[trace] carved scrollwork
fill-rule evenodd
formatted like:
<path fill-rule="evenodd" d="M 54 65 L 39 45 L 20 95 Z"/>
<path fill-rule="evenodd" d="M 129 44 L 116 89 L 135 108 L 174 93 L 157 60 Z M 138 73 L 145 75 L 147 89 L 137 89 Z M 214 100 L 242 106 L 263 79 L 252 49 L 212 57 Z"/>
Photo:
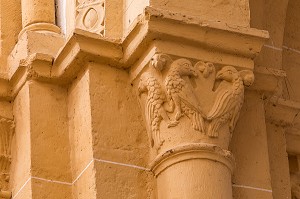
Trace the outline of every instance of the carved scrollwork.
<path fill-rule="evenodd" d="M 216 71 L 214 64 L 200 61 L 193 65 L 189 60 L 182 58 L 173 60 L 167 55 L 160 54 L 154 56 L 150 64 L 151 70 L 142 74 L 138 85 L 139 97 L 143 93 L 147 92 L 147 97 L 145 109 L 147 128 L 150 135 L 151 145 L 157 148 L 163 144 L 163 140 L 161 140 L 160 135 L 161 121 L 165 121 L 168 128 L 177 126 L 184 117 L 188 118 L 193 129 L 210 138 L 218 138 L 220 129 L 225 125 L 229 132 L 229 137 L 234 130 L 244 99 L 244 86 L 250 86 L 254 80 L 253 72 L 249 70 L 245 70 L 239 71 L 231 66 L 223 66 L 220 70 Z"/>
<path fill-rule="evenodd" d="M 76 9 L 77 13 L 76 18 L 76 27 L 85 30 L 102 35 L 104 35 L 104 29 L 105 9 L 105 5 L 104 0 L 78 0 L 78 5 Z"/>
<path fill-rule="evenodd" d="M 8 190 L 9 175 L 11 160 L 11 148 L 12 138 L 14 131 L 14 123 L 12 120 L 4 118 L 0 118 L 0 197 L 9 198 L 10 198 L 11 194 Z"/>

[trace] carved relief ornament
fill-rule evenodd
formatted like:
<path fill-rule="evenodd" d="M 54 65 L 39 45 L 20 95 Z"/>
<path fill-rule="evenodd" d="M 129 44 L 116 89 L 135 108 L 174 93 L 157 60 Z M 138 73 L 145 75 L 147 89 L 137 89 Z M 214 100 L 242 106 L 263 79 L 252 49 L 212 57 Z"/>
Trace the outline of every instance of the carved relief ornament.
<path fill-rule="evenodd" d="M 191 126 L 194 131 L 206 136 L 208 139 L 218 138 L 221 131 L 227 131 L 228 136 L 230 137 L 236 125 L 244 99 L 244 86 L 250 86 L 254 80 L 254 75 L 252 71 L 248 70 L 239 71 L 232 66 L 224 66 L 217 71 L 216 67 L 211 63 L 207 63 L 200 61 L 193 65 L 188 59 L 182 58 L 172 60 L 168 55 L 160 54 L 154 56 L 150 64 L 150 69 L 141 75 L 138 86 L 138 90 L 142 105 L 144 103 L 145 118 L 151 146 L 158 150 L 163 145 L 165 140 L 161 139 L 161 133 L 163 129 L 161 123 L 166 123 L 167 128 L 176 128 L 182 123 L 188 127 Z M 143 96 L 147 100 L 142 100 Z"/>
<path fill-rule="evenodd" d="M 104 29 L 105 9 L 105 4 L 104 0 L 77 0 L 77 5 L 76 12 L 77 10 L 76 21 L 76 27 L 90 32 L 102 35 L 104 35 Z"/>
<path fill-rule="evenodd" d="M 0 198 L 11 198 L 11 192 L 6 190 L 8 190 L 9 175 L 11 162 L 11 148 L 12 138 L 14 131 L 14 123 L 12 120 L 5 118 L 0 118 Z"/>

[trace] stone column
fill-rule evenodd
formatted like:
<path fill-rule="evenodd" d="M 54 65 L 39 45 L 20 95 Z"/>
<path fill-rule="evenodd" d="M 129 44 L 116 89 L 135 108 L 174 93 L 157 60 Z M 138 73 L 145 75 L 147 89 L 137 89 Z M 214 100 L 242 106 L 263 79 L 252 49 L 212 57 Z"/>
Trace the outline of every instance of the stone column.
<path fill-rule="evenodd" d="M 231 175 L 233 171 L 233 161 L 231 153 L 214 145 L 204 144 L 200 143 L 198 144 L 189 144 L 176 147 L 158 156 L 154 161 L 152 169 L 154 172 L 157 179 L 158 194 L 158 198 L 228 198 L 232 198 L 231 179 Z"/>
<path fill-rule="evenodd" d="M 28 30 L 44 31 L 48 31 L 58 33 L 60 33 L 60 28 L 55 25 L 55 4 L 54 0 L 22 0 L 22 23 L 23 29 L 20 34 L 20 35 L 24 32 Z"/>
<path fill-rule="evenodd" d="M 235 127 L 244 98 L 244 86 L 250 86 L 253 82 L 254 76 L 251 70 L 238 70 L 232 66 L 223 66 L 217 69 L 213 63 L 200 61 L 194 62 L 185 58 L 173 58 L 164 54 L 156 54 L 145 71 L 140 76 L 139 80 L 135 82 L 138 92 L 141 106 L 143 110 L 152 152 L 152 159 L 150 167 L 157 179 L 158 198 L 226 198 L 232 198 L 231 177 L 234 166 L 233 156 L 228 148 L 232 133 Z"/>

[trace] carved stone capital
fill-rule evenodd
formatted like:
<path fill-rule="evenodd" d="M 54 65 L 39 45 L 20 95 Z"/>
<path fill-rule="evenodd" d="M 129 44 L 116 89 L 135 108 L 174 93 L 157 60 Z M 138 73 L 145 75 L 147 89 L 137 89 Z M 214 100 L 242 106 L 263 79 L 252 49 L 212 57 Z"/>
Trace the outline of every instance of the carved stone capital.
<path fill-rule="evenodd" d="M 11 147 L 12 137 L 14 132 L 14 128 L 15 126 L 13 121 L 9 119 L 5 118 L 0 118 L 0 197 L 7 198 L 11 198 L 11 192 L 7 191 L 8 190 L 9 176 L 11 161 Z"/>
<path fill-rule="evenodd" d="M 143 111 L 151 147 L 158 152 L 168 150 L 185 143 L 203 143 L 212 144 L 221 148 L 227 150 L 233 132 L 244 100 L 244 90 L 245 86 L 250 86 L 254 80 L 253 72 L 249 70 L 244 70 L 238 71 L 234 66 L 216 66 L 212 63 L 200 61 L 194 61 L 183 58 L 177 58 L 173 59 L 169 56 L 164 54 L 156 54 L 151 60 L 148 68 L 144 70 L 141 74 L 137 84 L 139 99 Z"/>

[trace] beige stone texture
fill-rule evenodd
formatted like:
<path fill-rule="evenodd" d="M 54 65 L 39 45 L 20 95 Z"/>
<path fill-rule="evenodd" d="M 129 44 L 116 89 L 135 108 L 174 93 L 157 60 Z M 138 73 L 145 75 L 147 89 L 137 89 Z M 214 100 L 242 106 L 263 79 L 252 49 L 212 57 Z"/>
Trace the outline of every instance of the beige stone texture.
<path fill-rule="evenodd" d="M 71 199 L 72 197 L 71 186 L 69 185 L 55 183 L 42 181 L 38 179 L 33 179 L 31 180 L 32 192 L 32 198 L 49 199 L 54 199 L 52 198 L 61 199 Z"/>
<path fill-rule="evenodd" d="M 268 139 L 268 141 L 270 164 L 271 179 L 273 191 L 273 197 L 274 199 L 287 198 L 291 198 L 291 193 L 290 189 L 291 185 L 290 186 L 289 166 L 287 150 L 286 149 L 285 134 L 282 128 L 277 126 L 273 124 L 267 123 Z"/>
<path fill-rule="evenodd" d="M 297 68 L 299 61 L 299 52 L 298 50 L 300 45 L 299 40 L 299 35 L 296 31 L 299 29 L 299 25 L 297 22 L 300 18 L 297 9 L 300 5 L 298 1 L 290 1 L 287 10 L 286 19 L 286 23 L 284 35 L 282 67 L 287 73 L 287 77 L 284 81 L 284 97 L 291 100 L 300 102 L 300 94 L 299 90 L 297 86 L 295 86 L 299 84 L 299 71 Z"/>
<path fill-rule="evenodd" d="M 69 6 L 64 8 L 66 9 L 62 9 L 65 13 L 65 18 L 66 22 L 65 27 L 66 32 L 65 33 L 65 37 L 68 39 L 72 34 L 75 27 L 76 21 L 75 22 L 76 8 L 76 3 L 78 2 L 71 0 L 66 0 L 66 5 L 68 5 Z"/>
<path fill-rule="evenodd" d="M 97 198 L 124 198 L 129 199 L 144 198 L 155 198 L 152 182 L 153 178 L 150 172 L 135 168 L 131 168 L 127 166 L 120 165 L 100 162 L 95 161 L 95 165 L 97 178 L 96 183 L 97 194 Z"/>
<path fill-rule="evenodd" d="M 299 60 L 299 52 L 296 52 L 288 50 L 284 50 L 283 53 L 283 67 L 285 70 L 287 74 L 287 78 L 284 80 L 285 84 L 285 89 L 284 96 L 288 99 L 295 101 L 299 101 L 300 97 L 300 94 L 298 86 L 299 76 L 299 68 L 298 70 L 299 64 L 298 66 Z"/>
<path fill-rule="evenodd" d="M 62 88 L 46 84 L 43 84 L 35 82 L 30 82 L 29 86 L 30 110 L 30 117 L 31 149 L 31 174 L 36 177 L 65 182 L 71 182 L 70 161 L 70 154 L 68 130 L 67 119 L 66 90 Z M 48 124 L 52 124 L 50 129 Z M 35 104 L 39 104 L 38 106 L 34 106 Z M 43 112 L 43 115 L 38 114 Z M 55 162 L 55 165 L 50 163 Z"/>
<path fill-rule="evenodd" d="M 237 0 L 229 1 L 225 0 L 209 1 L 202 1 L 194 0 L 182 1 L 178 0 L 170 1 L 166 0 L 162 1 L 158 0 L 150 0 L 150 5 L 162 9 L 168 10 L 175 13 L 181 13 L 187 16 L 191 15 L 194 16 L 199 16 L 205 21 L 211 21 L 231 24 L 232 25 L 237 25 L 247 27 L 250 25 L 250 17 L 249 2 L 245 0 Z"/>
<path fill-rule="evenodd" d="M 231 147 L 230 147 L 235 158 L 235 171 L 233 175 L 233 192 L 234 198 L 255 198 L 259 199 L 268 198 L 272 198 L 272 191 L 268 150 L 268 144 L 263 101 L 258 93 L 253 92 L 249 92 L 246 94 L 245 103 L 241 115 L 234 134 L 232 138 Z M 252 187 L 252 190 L 248 190 L 247 187 Z"/>
<path fill-rule="evenodd" d="M 97 193 L 95 175 L 95 171 L 94 162 L 92 162 L 87 168 L 82 174 L 83 175 L 79 176 L 73 181 L 74 183 L 72 187 L 72 198 L 75 199 L 84 199 L 86 198 L 97 199 Z"/>
<path fill-rule="evenodd" d="M 125 0 L 124 3 L 124 10 L 122 14 L 123 18 L 123 37 L 126 37 L 138 22 L 139 19 L 142 15 L 146 6 L 153 5 L 151 1 L 147 0 Z"/>
<path fill-rule="evenodd" d="M 77 199 L 90 198 L 96 198 L 95 175 L 93 157 L 92 139 L 91 120 L 90 100 L 89 89 L 89 72 L 87 72 L 78 77 L 78 78 L 68 90 L 68 107 L 69 129 L 70 134 L 69 134 L 71 150 L 70 154 L 72 166 L 72 182 L 74 182 L 73 191 L 73 197 Z"/>
<path fill-rule="evenodd" d="M 136 96 L 130 84 L 128 72 L 127 74 L 126 71 L 117 69 L 105 65 L 89 64 L 90 85 L 90 97 L 92 122 L 93 144 L 94 158 L 108 160 L 123 163 L 146 167 L 148 158 L 148 144 L 147 135 L 139 108 Z"/>
<path fill-rule="evenodd" d="M 17 194 L 21 188 L 27 181 L 30 177 L 31 161 L 31 152 L 30 147 L 31 149 L 30 132 L 30 121 L 29 119 L 30 115 L 30 111 L 29 104 L 30 106 L 29 91 L 29 86 L 27 82 L 19 93 L 14 102 L 14 106 L 13 108 L 16 122 L 15 132 L 15 136 L 13 137 L 12 154 L 12 160 L 10 181 L 12 189 L 13 195 Z M 28 195 L 32 195 L 32 190 L 29 182 L 25 187 L 19 194 Z M 23 197 L 17 196 L 21 199 Z"/>
<path fill-rule="evenodd" d="M 66 92 L 62 89 L 51 85 L 30 81 L 23 88 L 23 92 L 19 92 L 22 97 L 22 101 L 15 101 L 14 108 L 18 113 L 22 113 L 20 118 L 15 118 L 16 126 L 16 131 L 13 146 L 16 146 L 12 153 L 12 159 L 15 159 L 16 164 L 12 164 L 12 170 L 16 170 L 11 178 L 12 183 L 15 187 L 14 194 L 18 193 L 22 186 L 27 185 L 31 186 L 31 194 L 39 198 L 45 198 L 46 195 L 49 198 L 65 198 L 64 194 L 70 197 L 71 189 L 70 185 L 62 184 L 56 184 L 50 181 L 66 182 L 70 182 L 71 178 L 68 134 L 66 103 Z M 43 118 L 38 114 L 43 112 Z M 57 188 L 62 193 L 56 193 Z M 53 123 L 49 129 L 49 122 Z M 57 195 L 49 195 L 50 192 Z M 44 190 L 39 189 L 46 186 Z M 26 98 L 27 103 L 23 103 Z M 20 165 L 19 161 L 24 162 Z M 46 107 L 50 107 L 48 110 Z"/>
<path fill-rule="evenodd" d="M 7 71 L 7 57 L 10 53 L 14 47 L 18 39 L 18 35 L 21 29 L 22 29 L 21 4 L 21 0 L 16 0 L 8 1 L 2 0 L 0 3 L 1 14 L 0 15 L 1 37 L 0 35 L 1 47 L 1 51 L 0 56 L 2 57 L 0 60 L 0 66 L 1 64 L 0 70 L 1 76 L 5 76 L 5 72 Z"/>
<path fill-rule="evenodd" d="M 123 22 L 124 1 L 125 2 L 127 1 L 119 0 L 113 0 L 109 1 L 106 1 L 106 7 L 110 9 L 106 9 L 105 14 L 105 36 L 108 38 L 120 39 L 119 40 L 123 37 L 124 20 Z"/>
<path fill-rule="evenodd" d="M 167 199 L 300 199 L 300 130 L 299 51 L 299 0 L 215 0 L 209 1 L 195 0 L 13 0 L 8 2 L 0 0 L 0 197 L 10 199 Z"/>
<path fill-rule="evenodd" d="M 47 33 L 41 33 L 33 31 L 28 31 L 21 35 L 18 42 L 7 59 L 8 60 L 8 64 L 11 68 L 8 68 L 7 74 L 8 78 L 12 78 L 13 74 L 15 74 L 18 69 L 20 64 L 26 65 L 27 59 L 30 63 L 30 59 L 38 54 L 45 55 L 49 55 L 47 56 L 51 58 L 54 57 L 63 44 L 64 40 L 61 36 L 55 34 Z"/>
<path fill-rule="evenodd" d="M 250 189 L 241 189 L 237 187 L 233 187 L 233 198 L 248 199 L 256 198 L 260 199 L 267 198 L 272 198 L 272 193 L 265 192 L 261 191 L 258 191 Z"/>
<path fill-rule="evenodd" d="M 232 162 L 229 157 L 215 149 L 209 149 L 202 145 L 197 152 L 194 147 L 189 150 L 180 150 L 178 154 L 175 149 L 169 155 L 165 154 L 160 157 L 160 161 L 154 164 L 153 170 L 157 179 L 158 193 L 157 198 L 201 198 L 199 197 L 207 198 L 232 198 L 231 180 L 232 170 L 233 172 Z M 183 181 L 186 183 L 179 183 Z M 216 187 L 220 187 L 217 190 Z"/>
<path fill-rule="evenodd" d="M 19 199 L 28 198 L 32 198 L 33 196 L 32 197 L 32 192 L 31 181 L 29 181 L 24 187 L 23 189 L 19 191 L 14 195 L 13 196 L 14 198 Z"/>
<path fill-rule="evenodd" d="M 91 118 L 90 106 L 89 85 L 89 76 L 87 72 L 85 74 L 78 78 L 78 79 L 68 90 L 68 107 L 69 129 L 70 134 L 71 154 L 73 176 L 78 176 L 82 170 L 86 167 L 93 158 L 92 143 Z"/>
<path fill-rule="evenodd" d="M 55 24 L 55 12 L 54 5 L 55 1 L 53 0 L 22 0 L 22 23 L 24 28 L 32 24 L 37 23 L 46 23 Z"/>

